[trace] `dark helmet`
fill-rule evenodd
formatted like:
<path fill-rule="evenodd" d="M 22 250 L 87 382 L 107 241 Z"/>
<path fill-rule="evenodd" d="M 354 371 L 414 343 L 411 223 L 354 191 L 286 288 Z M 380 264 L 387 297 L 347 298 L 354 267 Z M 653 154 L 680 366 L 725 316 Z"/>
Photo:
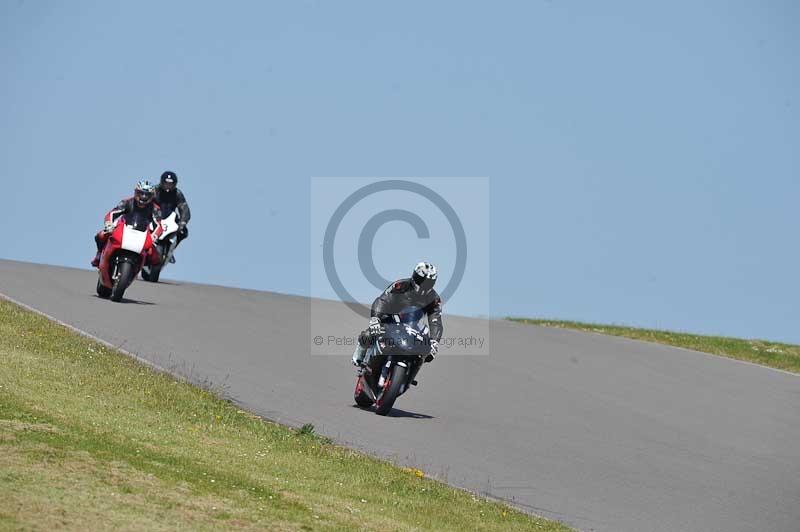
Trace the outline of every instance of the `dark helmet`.
<path fill-rule="evenodd" d="M 437 278 L 437 270 L 435 266 L 426 262 L 419 262 L 416 266 L 412 274 L 412 282 L 414 283 L 416 291 L 422 294 L 426 294 L 432 290 Z"/>
<path fill-rule="evenodd" d="M 178 180 L 177 176 L 174 172 L 170 171 L 166 171 L 161 174 L 160 180 L 160 187 L 166 191 L 170 191 L 176 188 Z"/>
<path fill-rule="evenodd" d="M 137 182 L 134 192 L 134 198 L 136 206 L 143 207 L 153 201 L 155 192 L 154 186 L 148 181 L 144 180 Z"/>

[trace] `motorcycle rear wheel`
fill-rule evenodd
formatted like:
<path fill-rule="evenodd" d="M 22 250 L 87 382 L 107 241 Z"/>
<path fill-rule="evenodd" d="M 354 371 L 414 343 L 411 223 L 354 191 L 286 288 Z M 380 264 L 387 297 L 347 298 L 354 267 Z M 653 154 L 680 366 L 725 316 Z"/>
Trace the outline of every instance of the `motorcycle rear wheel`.
<path fill-rule="evenodd" d="M 367 384 L 363 382 L 365 376 L 360 375 L 357 381 L 354 396 L 355 403 L 360 407 L 365 408 L 372 406 L 373 402 L 368 393 L 364 390 L 364 386 Z"/>
<path fill-rule="evenodd" d="M 101 298 L 107 299 L 111 296 L 112 290 L 103 285 L 101 281 L 98 276 L 97 286 L 96 287 L 97 295 Z"/>

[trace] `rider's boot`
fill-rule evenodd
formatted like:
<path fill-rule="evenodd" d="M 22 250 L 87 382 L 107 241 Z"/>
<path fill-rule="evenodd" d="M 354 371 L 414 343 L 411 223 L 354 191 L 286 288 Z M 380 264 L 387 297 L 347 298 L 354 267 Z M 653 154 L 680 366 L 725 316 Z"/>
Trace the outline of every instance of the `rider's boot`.
<path fill-rule="evenodd" d="M 104 242 L 100 239 L 99 234 L 95 236 L 95 240 L 97 247 L 97 252 L 95 258 L 91 262 L 92 267 L 99 268 L 100 259 Z"/>
<path fill-rule="evenodd" d="M 176 260 L 174 254 L 174 253 L 177 248 L 181 243 L 188 235 L 188 230 L 184 225 L 183 229 L 178 231 L 178 233 L 176 245 L 172 255 L 169 260 L 169 264 L 175 264 Z"/>

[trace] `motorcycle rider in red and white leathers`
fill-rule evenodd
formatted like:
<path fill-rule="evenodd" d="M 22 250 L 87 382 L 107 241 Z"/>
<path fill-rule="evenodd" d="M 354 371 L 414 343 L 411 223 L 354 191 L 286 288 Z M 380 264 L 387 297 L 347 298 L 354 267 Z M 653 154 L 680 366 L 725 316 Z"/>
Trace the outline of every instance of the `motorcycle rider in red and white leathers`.
<path fill-rule="evenodd" d="M 138 211 L 143 213 L 145 217 L 152 220 L 155 228 L 151 237 L 156 240 L 162 231 L 160 209 L 158 205 L 154 200 L 154 186 L 148 181 L 144 180 L 137 183 L 132 197 L 121 200 L 119 204 L 105 215 L 104 222 L 104 229 L 95 234 L 95 240 L 97 247 L 97 254 L 90 264 L 95 268 L 99 267 L 101 253 L 108 239 L 114 228 L 114 223 L 119 216 L 130 214 Z M 151 247 L 145 259 L 145 264 L 158 264 L 161 260 L 155 245 Z"/>
<path fill-rule="evenodd" d="M 438 342 L 442 339 L 443 327 L 441 314 L 442 308 L 441 298 L 433 288 L 436 281 L 437 273 L 436 267 L 430 263 L 420 262 L 415 268 L 410 278 L 401 279 L 389 285 L 373 303 L 371 309 L 371 316 L 368 328 L 359 335 L 358 345 L 353 355 L 353 364 L 357 366 L 366 365 L 365 356 L 374 339 L 383 332 L 382 324 L 392 322 L 395 315 L 402 317 L 405 312 L 416 311 L 427 316 L 431 348 L 429 355 L 425 358 L 425 362 L 432 362 L 438 351 Z"/>

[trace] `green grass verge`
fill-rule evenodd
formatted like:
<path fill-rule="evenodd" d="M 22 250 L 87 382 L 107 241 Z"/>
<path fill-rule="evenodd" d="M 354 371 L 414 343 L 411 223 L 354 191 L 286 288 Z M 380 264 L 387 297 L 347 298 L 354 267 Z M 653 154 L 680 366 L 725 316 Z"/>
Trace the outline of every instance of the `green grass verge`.
<path fill-rule="evenodd" d="M 150 369 L 132 359 L 13 304 L 0 300 L 0 529 L 269 530 L 568 530 L 559 523 L 538 519 L 433 480 L 420 471 L 403 469 L 336 445 L 314 434 L 310 424 L 299 431 L 261 420 L 206 391 Z"/>
<path fill-rule="evenodd" d="M 551 327 L 573 329 L 653 342 L 729 357 L 800 374 L 800 346 L 761 340 L 749 340 L 724 337 L 699 335 L 675 332 L 576 322 L 543 319 L 507 318 L 512 321 Z"/>

